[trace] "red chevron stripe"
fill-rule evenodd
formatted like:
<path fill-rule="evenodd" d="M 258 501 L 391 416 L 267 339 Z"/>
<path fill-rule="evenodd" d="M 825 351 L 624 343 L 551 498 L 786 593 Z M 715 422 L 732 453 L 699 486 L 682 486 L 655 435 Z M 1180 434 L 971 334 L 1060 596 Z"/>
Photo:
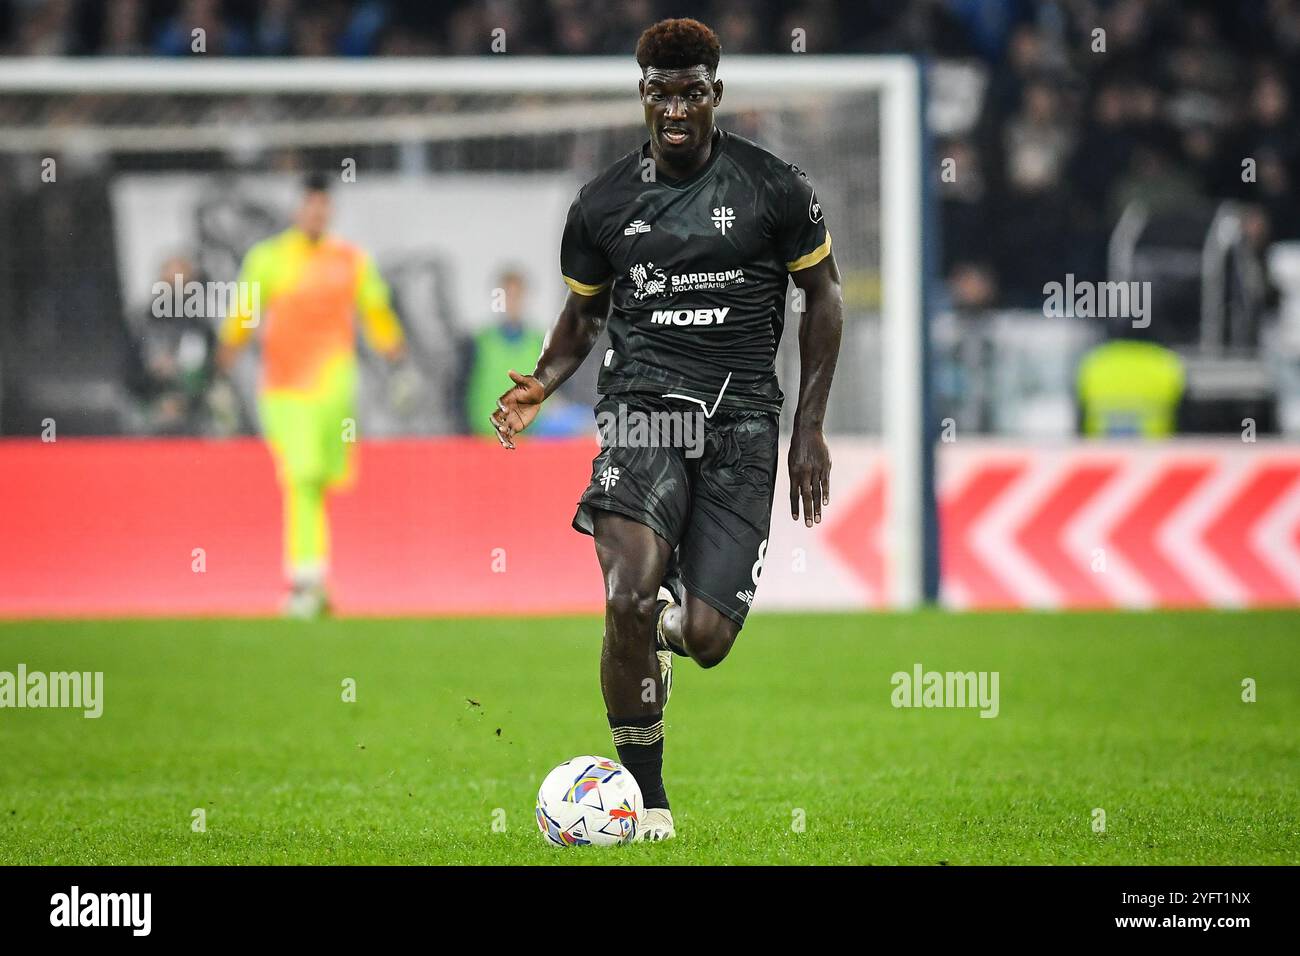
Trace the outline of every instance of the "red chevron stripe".
<path fill-rule="evenodd" d="M 1098 465 L 1075 465 L 1038 508 L 1021 525 L 1016 534 L 1016 541 L 1060 590 L 1063 604 L 1069 606 L 1109 606 L 1113 603 L 1109 596 L 1098 584 L 1093 573 L 1080 567 L 1061 546 L 1064 527 L 1112 477 L 1119 468 L 1114 464 Z"/>
<path fill-rule="evenodd" d="M 1214 521 L 1204 529 L 1203 538 L 1206 544 L 1233 574 L 1247 594 L 1250 604 L 1277 604 L 1290 603 L 1300 596 L 1300 591 L 1291 586 L 1260 558 L 1251 545 L 1250 536 L 1256 524 L 1300 475 L 1300 465 L 1288 464 L 1262 467 L 1247 481 Z"/>
<path fill-rule="evenodd" d="M 992 464 L 977 468 L 958 493 L 940 503 L 941 570 L 944 580 L 959 583 L 971 605 L 975 607 L 1013 607 L 1020 603 L 1018 597 L 1004 586 L 999 578 L 985 563 L 971 545 L 974 525 L 984 513 L 1025 470 L 1024 462 Z"/>
<path fill-rule="evenodd" d="M 1159 604 L 1169 606 L 1204 605 L 1204 597 L 1157 545 L 1157 536 L 1167 519 L 1215 467 L 1212 461 L 1172 465 L 1166 468 L 1118 521 L 1110 533 L 1110 543 L 1153 589 Z"/>
<path fill-rule="evenodd" d="M 885 582 L 885 563 L 879 540 L 885 516 L 885 480 L 883 471 L 878 471 L 845 510 L 835 508 L 836 522 L 827 535 L 830 544 L 846 565 L 870 590 L 875 597 L 875 606 L 882 606 L 886 603 Z"/>

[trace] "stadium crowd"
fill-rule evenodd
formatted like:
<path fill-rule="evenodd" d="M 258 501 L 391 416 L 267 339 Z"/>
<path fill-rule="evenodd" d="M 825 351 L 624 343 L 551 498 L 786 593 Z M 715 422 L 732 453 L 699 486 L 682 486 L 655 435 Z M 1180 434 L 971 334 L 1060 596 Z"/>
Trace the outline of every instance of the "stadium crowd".
<path fill-rule="evenodd" d="M 1068 272 L 1098 272 L 1110 228 L 1127 200 L 1140 197 L 1160 207 L 1202 198 L 1237 198 L 1252 202 L 1251 235 L 1256 244 L 1300 235 L 1293 179 L 1298 158 L 1292 102 L 1300 54 L 1300 0 L 1240 0 L 1230 3 L 1183 0 L 808 0 L 795 4 L 745 0 L 615 0 L 594 6 L 574 0 L 457 2 L 306 0 L 0 0 L 0 50 L 6 55 L 190 55 L 193 29 L 203 28 L 205 54 L 239 56 L 405 56 L 489 54 L 498 27 L 509 54 L 627 54 L 645 23 L 686 12 L 712 22 L 730 53 L 789 53 L 797 29 L 808 53 L 909 51 L 980 64 L 986 78 L 982 110 L 971 131 L 939 142 L 940 152 L 969 173 L 943 185 L 944 269 L 957 305 L 1038 305 L 1043 283 Z M 1242 183 L 1239 162 L 1246 156 L 1257 160 L 1257 183 Z M 996 241 L 989 242 L 989 223 L 998 223 Z"/>

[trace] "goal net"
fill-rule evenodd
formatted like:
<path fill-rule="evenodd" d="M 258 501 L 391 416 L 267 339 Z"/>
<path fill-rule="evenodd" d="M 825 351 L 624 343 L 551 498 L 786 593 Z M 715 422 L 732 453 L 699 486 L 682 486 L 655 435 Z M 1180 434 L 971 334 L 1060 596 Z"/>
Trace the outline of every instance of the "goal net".
<path fill-rule="evenodd" d="M 287 223 L 305 170 L 337 175 L 334 230 L 372 252 L 391 287 L 421 375 L 419 400 L 393 406 L 379 362 L 364 360 L 360 414 L 367 435 L 446 435 L 460 431 L 467 340 L 498 317 L 500 276 L 509 269 L 527 278 L 526 321 L 547 328 L 563 298 L 557 250 L 566 211 L 579 185 L 645 139 L 634 64 L 628 60 L 500 58 L 445 61 L 38 61 L 0 63 L 0 156 L 17 188 L 1 201 L 0 299 L 10 306 L 0 349 L 23 360 L 5 362 L 5 431 L 31 430 L 36 409 L 58 409 L 83 433 L 138 432 L 123 374 L 134 337 L 149 320 L 153 284 L 180 258 L 203 280 L 231 281 L 247 248 Z M 845 337 L 826 424 L 835 460 L 833 499 L 815 548 L 804 547 L 810 589 L 872 605 L 909 606 L 922 596 L 925 441 L 922 424 L 922 145 L 919 71 L 910 59 L 889 57 L 730 57 L 718 72 L 727 86 L 717 122 L 808 171 L 824 207 L 844 285 Z M 253 370 L 246 362 L 238 374 L 233 409 L 206 421 L 213 434 L 253 428 Z M 788 434 L 798 390 L 798 315 L 789 314 L 779 361 Z M 559 393 L 578 410 L 591 406 L 599 344 L 590 362 Z M 769 553 L 800 552 L 796 541 L 778 519 Z M 783 466 L 775 511 L 781 516 L 786 485 Z"/>

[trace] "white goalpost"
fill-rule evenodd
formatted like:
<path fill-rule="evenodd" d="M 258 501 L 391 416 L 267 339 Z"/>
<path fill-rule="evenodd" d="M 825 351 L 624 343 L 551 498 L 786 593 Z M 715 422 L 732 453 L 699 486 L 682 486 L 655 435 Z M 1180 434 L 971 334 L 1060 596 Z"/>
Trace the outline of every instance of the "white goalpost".
<path fill-rule="evenodd" d="M 335 143 L 389 145 L 455 143 L 476 137 L 547 133 L 560 123 L 567 131 L 638 125 L 641 113 L 628 99 L 640 75 L 631 57 L 549 58 L 500 56 L 456 59 L 388 60 L 293 59 L 289 60 L 11 59 L 0 63 L 0 95 L 15 104 L 0 121 L 0 155 L 37 157 L 66 150 L 94 156 L 127 152 L 137 156 L 223 150 L 244 154 L 284 147 L 325 147 Z M 888 561 L 886 604 L 896 608 L 911 608 L 924 601 L 927 452 L 924 393 L 925 271 L 923 267 L 924 147 L 921 69 L 916 60 L 903 56 L 742 56 L 725 56 L 718 74 L 726 85 L 723 114 L 758 114 L 777 105 L 792 112 L 813 110 L 835 97 L 874 97 L 879 118 L 873 145 L 863 141 L 860 156 L 843 146 L 850 175 L 861 175 L 867 194 L 878 195 L 878 208 L 828 208 L 843 230 L 870 216 L 878 217 L 880 437 L 889 477 L 882 551 Z M 257 110 L 193 115 L 181 104 L 225 98 L 271 97 L 298 98 L 304 108 L 296 115 L 262 115 Z M 119 106 L 108 121 L 93 110 L 73 118 L 40 105 L 60 98 L 70 105 L 88 97 Z M 440 109 L 400 100 L 404 97 L 478 98 L 478 107 Z M 851 354 L 841 354 L 836 386 L 861 374 Z M 140 96 L 155 104 L 176 104 L 161 118 L 134 104 Z M 377 109 L 369 105 L 381 96 L 408 103 L 405 108 Z M 331 111 L 349 96 L 359 100 L 345 118 Z"/>

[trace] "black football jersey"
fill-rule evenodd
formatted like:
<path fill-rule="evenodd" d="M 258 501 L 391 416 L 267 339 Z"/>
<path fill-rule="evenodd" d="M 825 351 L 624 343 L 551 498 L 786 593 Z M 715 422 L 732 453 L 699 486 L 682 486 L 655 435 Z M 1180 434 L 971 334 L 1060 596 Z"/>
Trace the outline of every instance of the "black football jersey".
<path fill-rule="evenodd" d="M 655 171 L 648 142 L 609 167 L 580 189 L 569 211 L 561 245 L 561 271 L 566 284 L 578 294 L 594 295 L 612 284 L 608 330 L 612 346 L 604 356 L 597 389 L 603 394 L 636 392 L 678 396 L 700 402 L 707 411 L 717 406 L 779 410 L 783 398 L 775 372 L 775 355 L 782 334 L 789 273 L 817 264 L 830 253 L 831 239 L 812 186 L 803 171 L 741 137 L 718 130 L 708 164 L 685 180 L 672 180 Z"/>

